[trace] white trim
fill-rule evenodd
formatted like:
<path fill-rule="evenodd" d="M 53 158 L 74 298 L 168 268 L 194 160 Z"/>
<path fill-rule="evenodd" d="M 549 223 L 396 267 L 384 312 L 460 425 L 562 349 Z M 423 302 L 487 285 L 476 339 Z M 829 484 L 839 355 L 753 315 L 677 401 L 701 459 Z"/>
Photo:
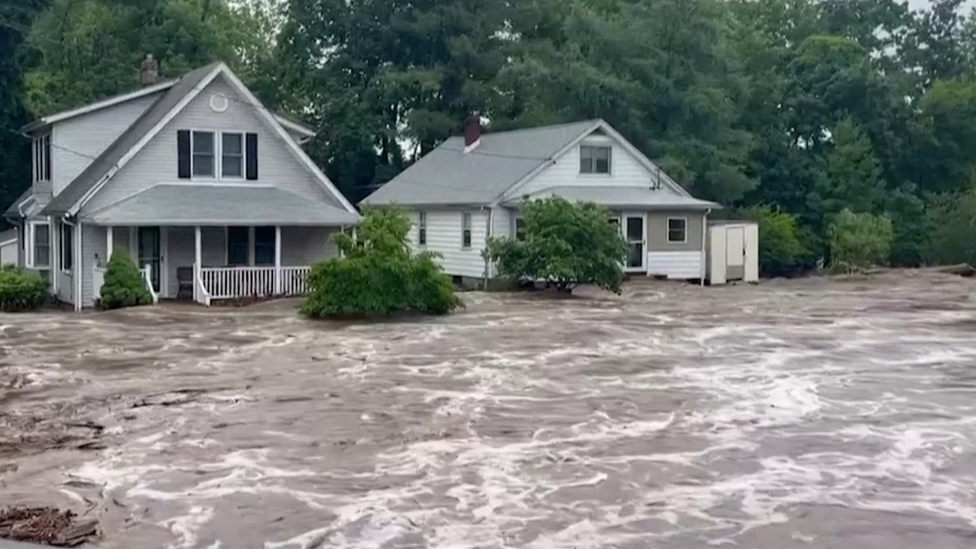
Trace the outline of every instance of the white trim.
<path fill-rule="evenodd" d="M 110 225 L 106 227 L 106 265 L 110 261 L 114 250 L 114 227 Z"/>
<path fill-rule="evenodd" d="M 75 290 L 73 298 L 75 310 L 81 312 L 84 299 L 83 290 L 84 269 L 78 268 L 76 276 L 72 276 L 75 284 Z M 82 253 L 82 223 L 77 222 L 74 233 L 75 239 L 75 261 L 81 261 L 79 265 L 84 266 L 84 259 Z"/>
<path fill-rule="evenodd" d="M 166 90 L 174 86 L 179 80 L 172 80 L 137 90 L 127 94 L 111 98 L 68 111 L 64 111 L 43 117 L 30 124 L 23 129 L 26 131 L 30 131 L 34 129 L 86 114 L 158 92 Z"/>
<path fill-rule="evenodd" d="M 246 132 L 236 131 L 220 131 L 218 136 L 219 144 L 219 154 L 218 161 L 219 167 L 217 170 L 219 181 L 242 181 L 246 180 L 247 172 L 247 159 Z M 241 168 L 239 176 L 224 176 L 224 160 L 223 139 L 225 135 L 236 135 L 240 137 L 241 149 Z M 192 173 L 192 164 L 191 166 L 191 175 Z"/>
<path fill-rule="evenodd" d="M 69 209 L 68 214 L 74 215 L 110 180 L 164 128 L 216 78 L 223 70 L 228 70 L 225 65 L 221 63 L 210 72 L 198 85 L 193 88 L 147 133 L 89 190 Z"/>
<path fill-rule="evenodd" d="M 607 179 L 614 177 L 614 172 L 613 145 L 612 141 L 605 143 L 586 143 L 584 139 L 578 146 L 579 153 L 578 174 L 579 178 Z M 589 172 L 582 172 L 582 149 L 585 147 L 593 149 L 606 149 L 608 152 L 607 158 L 608 168 L 608 172 L 604 173 L 595 171 Z M 592 168 L 596 169 L 596 158 L 591 158 Z"/>
<path fill-rule="evenodd" d="M 648 238 L 648 217 L 646 212 L 622 212 L 621 217 L 622 221 L 621 226 L 622 234 L 628 245 L 628 256 L 624 263 L 625 272 L 633 273 L 640 272 L 647 272 L 648 268 L 648 248 L 647 244 Z M 642 239 L 640 243 L 642 248 L 641 259 L 641 265 L 634 267 L 629 266 L 630 254 L 629 256 L 630 247 L 633 243 L 628 236 L 628 223 L 630 219 L 640 219 L 642 223 Z"/>
<path fill-rule="evenodd" d="M 274 118 L 280 125 L 304 136 L 310 138 L 314 137 L 317 135 L 315 131 L 310 128 L 295 122 L 289 120 L 279 115 L 273 114 Z"/>
<path fill-rule="evenodd" d="M 469 145 L 466 145 L 463 150 L 464 154 L 468 154 L 472 152 L 474 150 L 481 145 L 481 138 L 479 137 L 476 141 Z"/>
<path fill-rule="evenodd" d="M 52 270 L 52 264 L 51 257 L 53 235 L 51 229 L 51 223 L 49 218 L 27 221 L 27 226 L 25 231 L 26 235 L 25 266 L 30 269 L 41 270 Z M 48 245 L 49 257 L 46 265 L 38 265 L 34 256 L 35 250 L 35 231 L 37 225 L 43 225 L 48 227 Z"/>
<path fill-rule="evenodd" d="M 214 181 L 220 179 L 219 160 L 219 147 L 218 142 L 220 135 L 219 130 L 199 128 L 189 129 L 190 135 L 190 180 L 195 181 L 199 180 L 206 181 Z M 210 134 L 213 138 L 213 175 L 207 176 L 199 176 L 194 173 L 195 142 L 195 133 Z"/>
<path fill-rule="evenodd" d="M 315 163 L 311 159 L 277 120 L 275 116 L 267 110 L 253 94 L 234 73 L 222 63 L 218 68 L 224 71 L 225 76 L 254 107 L 257 111 L 286 143 L 295 155 L 319 180 L 324 187 L 351 213 L 358 215 L 358 211 L 338 190 L 334 185 Z"/>
<path fill-rule="evenodd" d="M 4 241 L 0 241 L 0 246 L 6 246 L 12 244 L 10 243 L 15 243 L 17 242 L 17 238 L 15 238 L 13 239 Z"/>
<path fill-rule="evenodd" d="M 683 217 L 668 217 L 666 227 L 666 240 L 667 244 L 686 244 L 688 241 L 688 234 L 689 226 L 687 217 L 681 216 Z M 672 241 L 670 238 L 670 224 L 672 220 L 680 220 L 684 222 L 684 229 L 683 233 L 684 239 L 680 241 Z"/>

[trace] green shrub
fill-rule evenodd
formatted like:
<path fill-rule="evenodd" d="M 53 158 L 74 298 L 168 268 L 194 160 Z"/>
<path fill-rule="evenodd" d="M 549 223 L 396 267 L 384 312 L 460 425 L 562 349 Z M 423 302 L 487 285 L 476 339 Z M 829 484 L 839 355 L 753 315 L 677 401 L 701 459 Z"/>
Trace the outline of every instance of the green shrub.
<path fill-rule="evenodd" d="M 804 242 L 806 238 L 796 216 L 782 211 L 777 207 L 766 205 L 758 205 L 740 211 L 743 218 L 755 221 L 759 228 L 759 259 L 761 272 L 765 276 L 781 276 L 793 274 L 804 267 L 809 260 L 810 252 Z"/>
<path fill-rule="evenodd" d="M 0 311 L 7 312 L 17 312 L 37 309 L 46 303 L 49 298 L 48 285 L 46 281 L 38 275 L 10 265 L 0 268 Z"/>
<path fill-rule="evenodd" d="M 125 251 L 117 249 L 113 251 L 112 256 L 108 264 L 101 292 L 101 297 L 98 303 L 98 307 L 103 310 L 115 309 L 152 304 L 152 297 L 148 289 L 143 273 L 138 270 Z"/>
<path fill-rule="evenodd" d="M 932 263 L 943 264 L 967 263 L 976 265 L 976 189 L 959 194 L 945 194 L 936 197 L 929 205 L 930 246 L 925 258 Z"/>
<path fill-rule="evenodd" d="M 488 245 L 488 256 L 497 266 L 501 276 L 520 281 L 543 281 L 561 290 L 570 291 L 579 284 L 592 284 L 619 294 L 624 275 L 623 267 L 629 248 L 616 226 L 608 222 L 611 213 L 604 207 L 591 203 L 572 203 L 559 197 L 522 203 L 523 237 L 521 241 L 509 238 L 491 239 Z"/>
<path fill-rule="evenodd" d="M 894 236 L 889 258 L 892 265 L 898 267 L 919 267 L 927 260 L 926 255 L 930 247 L 930 236 L 929 223 L 924 202 L 917 197 L 917 192 L 914 187 L 906 185 L 902 188 L 896 189 L 888 193 L 885 206 L 887 213 L 892 220 Z"/>
<path fill-rule="evenodd" d="M 333 238 L 344 257 L 329 259 L 314 266 L 309 279 L 310 291 L 302 306 L 302 314 L 314 318 L 357 316 L 385 316 L 402 312 L 419 312 L 427 314 L 448 314 L 462 304 L 455 294 L 450 280 L 442 271 L 433 254 L 412 254 L 407 241 L 411 223 L 403 212 L 395 209 L 368 210 L 354 235 L 338 234 Z"/>
<path fill-rule="evenodd" d="M 854 213 L 846 209 L 835 216 L 828 229 L 828 235 L 832 266 L 836 269 L 842 269 L 849 273 L 874 265 L 882 264 L 888 259 L 893 239 L 893 229 L 891 221 L 887 216 L 877 216 L 867 213 Z"/>

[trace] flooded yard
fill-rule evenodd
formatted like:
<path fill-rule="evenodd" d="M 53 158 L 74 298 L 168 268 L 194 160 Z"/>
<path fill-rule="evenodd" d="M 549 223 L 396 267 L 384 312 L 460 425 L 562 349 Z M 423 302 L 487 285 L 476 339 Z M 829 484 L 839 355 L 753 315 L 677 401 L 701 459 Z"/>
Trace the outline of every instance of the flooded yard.
<path fill-rule="evenodd" d="M 299 318 L 290 302 L 223 311 L 173 305 L 111 313 L 0 315 L 0 505 L 52 505 L 98 519 L 102 533 L 98 547 L 263 548 L 689 548 L 694 547 L 894 549 L 906 548 L 973 549 L 976 541 L 976 282 L 946 275 L 895 273 L 863 280 L 776 281 L 756 287 L 701 288 L 682 284 L 634 283 L 622 297 L 597 295 L 552 300 L 529 295 L 465 294 L 468 310 L 449 317 L 366 324 L 308 322 Z"/>

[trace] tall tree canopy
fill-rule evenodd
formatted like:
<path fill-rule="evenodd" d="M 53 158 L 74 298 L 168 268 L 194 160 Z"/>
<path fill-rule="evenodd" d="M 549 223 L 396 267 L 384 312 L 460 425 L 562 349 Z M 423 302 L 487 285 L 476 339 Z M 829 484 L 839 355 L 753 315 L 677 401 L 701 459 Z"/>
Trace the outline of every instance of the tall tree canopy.
<path fill-rule="evenodd" d="M 909 264 L 923 260 L 925 210 L 973 187 L 976 169 L 976 18 L 964 11 L 962 0 L 933 0 L 929 10 L 912 11 L 904 0 L 400 0 L 33 0 L 28 6 L 0 16 L 18 26 L 0 26 L 0 40 L 20 53 L 0 61 L 0 80 L 15 83 L 0 89 L 0 122 L 14 128 L 25 118 L 24 105 L 33 115 L 75 105 L 134 87 L 141 56 L 153 52 L 166 76 L 221 58 L 233 66 L 270 106 L 312 122 L 319 132 L 307 149 L 349 198 L 358 200 L 460 129 L 464 116 L 477 111 L 495 130 L 602 117 L 695 193 L 735 208 L 765 204 L 795 216 L 813 240 L 806 246 L 820 254 L 828 220 L 842 210 L 889 215 L 896 228 L 892 259 Z M 23 176 L 0 171 L 0 198 L 8 202 L 13 189 L 24 188 Z"/>

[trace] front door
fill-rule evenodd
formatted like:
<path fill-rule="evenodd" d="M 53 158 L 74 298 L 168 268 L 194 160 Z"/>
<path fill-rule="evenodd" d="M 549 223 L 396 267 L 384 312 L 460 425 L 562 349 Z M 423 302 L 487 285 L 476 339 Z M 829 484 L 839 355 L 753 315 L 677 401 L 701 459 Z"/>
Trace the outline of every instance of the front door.
<path fill-rule="evenodd" d="M 630 215 L 625 217 L 625 233 L 627 241 L 629 245 L 629 251 L 627 261 L 627 271 L 645 271 L 646 254 L 645 219 L 644 215 Z"/>
<path fill-rule="evenodd" d="M 161 256 L 161 250 L 160 231 L 159 227 L 139 227 L 138 232 L 138 264 L 141 270 L 147 265 L 150 265 L 151 273 L 151 278 L 154 289 L 157 293 L 160 291 L 160 278 L 162 257 Z"/>

